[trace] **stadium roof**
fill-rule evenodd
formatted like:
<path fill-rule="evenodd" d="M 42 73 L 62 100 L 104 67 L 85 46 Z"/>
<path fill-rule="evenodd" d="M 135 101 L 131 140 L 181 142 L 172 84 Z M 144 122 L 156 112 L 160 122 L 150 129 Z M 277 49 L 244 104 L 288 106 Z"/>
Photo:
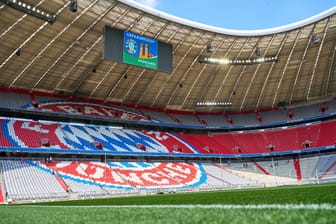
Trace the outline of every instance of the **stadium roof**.
<path fill-rule="evenodd" d="M 336 95 L 336 7 L 305 20 L 292 24 L 270 29 L 249 31 L 225 29 L 206 25 L 183 19 L 125 0 L 78 0 L 78 12 L 70 12 L 69 7 L 70 1 L 58 0 L 26 0 L 26 4 L 36 4 L 39 8 L 56 17 L 56 21 L 52 24 L 19 11 L 0 2 L 0 75 L 0 87 L 17 88 L 70 96 L 90 98 L 121 103 L 187 111 L 200 111 L 213 112 L 259 110 L 285 105 L 303 104 L 327 100 Z M 102 59 L 103 47 L 103 30 L 105 25 L 156 38 L 161 41 L 170 43 L 173 47 L 173 72 L 169 74 L 135 66 Z M 249 60 L 276 55 L 276 62 L 247 65 L 242 64 L 232 65 L 199 63 L 201 57 L 213 57 L 236 61 Z M 231 102 L 232 106 L 197 107 L 197 102 Z M 211 43 L 211 52 L 207 47 Z"/>

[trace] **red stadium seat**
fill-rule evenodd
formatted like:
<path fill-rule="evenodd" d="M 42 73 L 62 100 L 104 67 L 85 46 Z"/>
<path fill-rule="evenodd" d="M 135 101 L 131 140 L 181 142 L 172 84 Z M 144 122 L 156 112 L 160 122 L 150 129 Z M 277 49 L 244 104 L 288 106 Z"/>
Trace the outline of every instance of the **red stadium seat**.
<path fill-rule="evenodd" d="M 101 142 L 95 141 L 94 143 L 93 141 L 93 145 L 96 147 L 94 148 L 103 149 L 103 146 Z"/>
<path fill-rule="evenodd" d="M 146 146 L 140 143 L 135 144 L 138 146 L 136 147 L 143 151 L 146 151 Z"/>

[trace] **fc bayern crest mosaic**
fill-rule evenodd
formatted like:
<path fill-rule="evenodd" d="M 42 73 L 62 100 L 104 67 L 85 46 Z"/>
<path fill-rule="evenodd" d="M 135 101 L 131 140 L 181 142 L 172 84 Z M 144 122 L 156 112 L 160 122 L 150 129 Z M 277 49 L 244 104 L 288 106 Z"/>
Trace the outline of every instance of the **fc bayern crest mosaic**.
<path fill-rule="evenodd" d="M 176 136 L 170 133 L 165 132 L 145 131 L 125 129 L 120 129 L 108 126 L 85 125 L 70 123 L 59 123 L 43 121 L 36 121 L 12 119 L 4 119 L 1 124 L 3 132 L 12 146 L 26 148 L 41 148 L 44 138 L 49 140 L 48 149 L 52 149 L 69 150 L 69 149 L 82 151 L 95 150 L 105 151 L 110 153 L 117 152 L 136 152 L 191 153 L 198 153 L 198 151 L 192 146 Z M 146 119 L 144 116 L 133 113 L 102 106 L 95 104 L 82 104 L 80 110 L 82 114 L 96 116 L 108 116 L 117 113 L 122 117 L 126 117 L 139 120 Z M 57 112 L 61 111 L 68 113 L 72 113 L 80 109 L 76 109 L 77 103 L 65 102 L 48 102 L 40 105 L 40 109 L 46 109 Z M 99 148 L 96 143 L 99 143 Z"/>
<path fill-rule="evenodd" d="M 69 179 L 84 184 L 91 184 L 103 187 L 125 189 L 156 189 L 161 187 L 166 188 L 177 188 L 198 186 L 206 181 L 206 174 L 201 165 L 194 163 L 172 163 L 160 162 L 156 163 L 136 162 L 112 162 L 108 163 L 94 162 L 36 162 L 33 165 L 38 167 L 46 171 L 51 172 L 61 177 L 65 180 Z"/>

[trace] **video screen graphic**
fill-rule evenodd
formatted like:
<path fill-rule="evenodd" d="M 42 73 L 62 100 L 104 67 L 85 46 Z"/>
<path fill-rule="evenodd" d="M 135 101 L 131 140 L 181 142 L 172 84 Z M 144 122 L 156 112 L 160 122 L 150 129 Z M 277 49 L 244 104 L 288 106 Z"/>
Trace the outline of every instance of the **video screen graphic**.
<path fill-rule="evenodd" d="M 152 69 L 158 69 L 158 41 L 155 39 L 147 37 L 137 34 L 130 32 L 126 31 L 124 32 L 123 57 L 123 62 L 126 63 L 135 65 Z"/>
<path fill-rule="evenodd" d="M 153 38 L 134 33 L 127 31 L 121 30 L 107 26 L 105 26 L 104 31 L 104 38 L 103 59 L 116 61 L 146 68 L 156 70 L 167 73 L 171 73 L 173 69 L 172 62 L 172 45 L 168 43 L 163 42 Z"/>

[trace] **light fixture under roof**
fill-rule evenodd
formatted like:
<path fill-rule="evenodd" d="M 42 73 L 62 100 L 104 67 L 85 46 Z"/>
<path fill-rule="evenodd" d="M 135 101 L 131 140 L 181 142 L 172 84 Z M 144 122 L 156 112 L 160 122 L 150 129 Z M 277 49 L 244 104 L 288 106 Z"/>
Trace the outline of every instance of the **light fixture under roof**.
<path fill-rule="evenodd" d="M 198 102 L 197 101 L 196 106 L 206 106 L 204 107 L 213 106 L 232 106 L 232 102 L 220 102 L 210 101 L 206 101 L 204 102 Z"/>
<path fill-rule="evenodd" d="M 55 22 L 56 21 L 56 17 L 51 15 L 48 13 L 38 8 L 36 8 L 36 6 L 29 5 L 28 3 L 24 3 L 20 1 L 14 0 L 0 0 L 0 1 L 10 7 L 27 14 L 43 20 L 46 21 L 51 24 Z"/>
<path fill-rule="evenodd" d="M 314 33 L 312 36 L 312 41 L 314 44 L 318 44 L 320 41 L 320 40 Z"/>
<path fill-rule="evenodd" d="M 207 52 L 211 53 L 214 52 L 215 49 L 213 48 L 210 41 L 208 41 L 207 46 Z"/>
<path fill-rule="evenodd" d="M 255 50 L 255 55 L 258 57 L 262 56 L 261 55 L 261 51 L 258 45 L 256 45 Z"/>
<path fill-rule="evenodd" d="M 210 57 L 200 56 L 199 61 L 199 63 L 214 64 L 233 65 L 249 65 L 267 63 L 272 62 L 276 62 L 278 61 L 278 57 L 277 56 L 265 57 L 261 57 L 250 59 L 237 59 L 233 60 L 224 58 L 220 58 Z"/>

